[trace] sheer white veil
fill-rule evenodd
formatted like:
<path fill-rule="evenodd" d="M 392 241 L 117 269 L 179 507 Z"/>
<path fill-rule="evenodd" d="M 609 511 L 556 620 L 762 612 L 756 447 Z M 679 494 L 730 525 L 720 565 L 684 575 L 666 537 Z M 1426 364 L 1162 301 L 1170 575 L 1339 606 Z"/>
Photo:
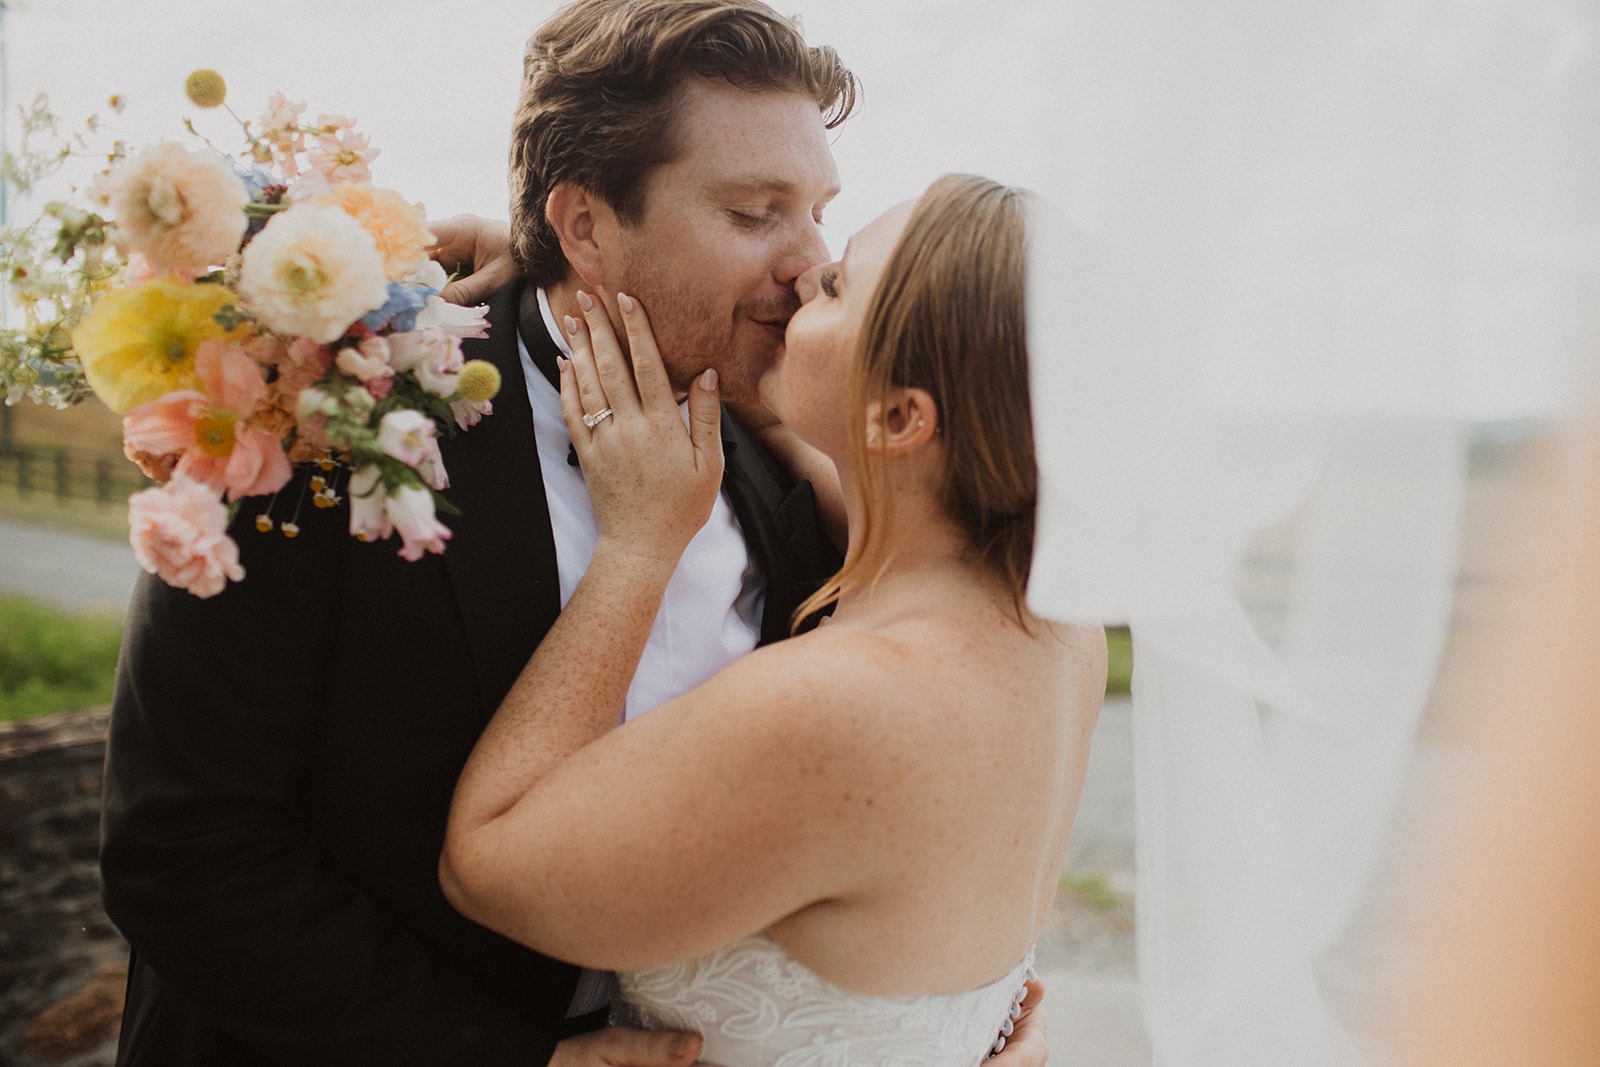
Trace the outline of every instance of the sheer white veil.
<path fill-rule="evenodd" d="M 1375 1062 L 1359 1014 L 1375 970 L 1354 933 L 1371 908 L 1398 800 L 1419 773 L 1418 737 L 1463 600 L 1485 563 L 1460 552 L 1476 457 L 1566 417 L 1589 395 L 1600 325 L 1600 11 L 1591 0 L 1344 0 L 1321 3 L 1086 0 L 1041 9 L 1051 118 L 1040 131 L 1049 168 L 1029 285 L 1034 414 L 1042 478 L 1039 533 L 1029 600 L 1041 615 L 1131 624 L 1134 635 L 1138 967 L 1147 1027 L 1158 1064 L 1236 1067 Z"/>

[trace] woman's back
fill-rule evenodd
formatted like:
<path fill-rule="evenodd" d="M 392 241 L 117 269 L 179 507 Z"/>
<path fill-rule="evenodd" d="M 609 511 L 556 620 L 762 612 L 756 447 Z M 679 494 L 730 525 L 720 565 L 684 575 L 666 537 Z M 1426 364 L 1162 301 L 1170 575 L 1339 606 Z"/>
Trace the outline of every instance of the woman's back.
<path fill-rule="evenodd" d="M 1029 632 L 998 611 L 964 608 L 859 627 L 844 619 L 772 650 L 773 659 L 792 662 L 768 668 L 768 675 L 810 685 L 818 712 L 860 756 L 865 774 L 818 773 L 815 789 L 837 791 L 843 816 L 833 826 L 834 892 L 768 927 L 767 934 L 797 961 L 844 988 L 880 994 L 951 993 L 973 989 L 1002 975 L 1028 953 L 1053 899 L 1086 767 L 1090 738 L 1104 692 L 1105 644 L 1099 627 L 1050 626 L 1032 619 Z"/>
<path fill-rule="evenodd" d="M 986 1057 L 1016 1014 L 1031 967 L 1032 946 L 1054 894 L 1104 687 L 1104 635 L 1097 627 L 1031 627 L 968 608 L 858 626 L 846 618 L 751 658 L 742 666 L 765 684 L 751 691 L 752 728 L 759 733 L 768 702 L 794 706 L 798 686 L 812 712 L 793 757 L 803 761 L 821 745 L 832 757 L 787 785 L 795 811 L 821 812 L 826 846 L 812 852 L 816 885 L 833 889 L 765 930 L 688 961 L 622 974 L 618 1021 L 653 1027 L 694 1029 L 705 1036 L 705 1062 L 780 1064 L 862 1063 L 968 1067 Z"/>

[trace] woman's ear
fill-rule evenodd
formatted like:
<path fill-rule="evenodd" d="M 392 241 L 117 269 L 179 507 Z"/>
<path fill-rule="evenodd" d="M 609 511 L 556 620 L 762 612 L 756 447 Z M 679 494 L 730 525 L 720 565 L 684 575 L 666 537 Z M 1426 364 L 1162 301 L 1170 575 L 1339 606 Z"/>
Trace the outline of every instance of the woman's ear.
<path fill-rule="evenodd" d="M 892 390 L 887 402 L 872 401 L 868 407 L 866 425 L 866 444 L 869 452 L 887 455 L 905 454 L 920 449 L 932 441 L 938 432 L 938 413 L 932 397 L 926 390 L 913 387 L 902 387 Z"/>
<path fill-rule="evenodd" d="M 561 182 L 552 189 L 546 200 L 546 218 L 558 239 L 566 259 L 585 285 L 592 289 L 598 288 L 604 278 L 604 235 L 608 224 L 614 220 L 614 214 L 604 201 L 584 188 L 572 182 Z"/>

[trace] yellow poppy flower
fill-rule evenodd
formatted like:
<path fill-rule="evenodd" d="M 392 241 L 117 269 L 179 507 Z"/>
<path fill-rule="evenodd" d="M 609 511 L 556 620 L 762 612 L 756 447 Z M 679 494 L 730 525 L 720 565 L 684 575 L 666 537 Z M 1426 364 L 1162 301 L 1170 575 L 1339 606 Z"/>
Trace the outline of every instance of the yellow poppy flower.
<path fill-rule="evenodd" d="M 73 346 L 78 352 L 90 387 L 110 409 L 121 414 L 175 390 L 199 388 L 194 369 L 194 355 L 201 342 L 214 338 L 238 344 L 250 338 L 251 330 L 242 322 L 229 329 L 216 320 L 219 313 L 238 309 L 238 296 L 215 284 L 188 284 L 166 276 L 131 289 L 114 290 L 99 299 L 88 317 L 72 333 Z"/>

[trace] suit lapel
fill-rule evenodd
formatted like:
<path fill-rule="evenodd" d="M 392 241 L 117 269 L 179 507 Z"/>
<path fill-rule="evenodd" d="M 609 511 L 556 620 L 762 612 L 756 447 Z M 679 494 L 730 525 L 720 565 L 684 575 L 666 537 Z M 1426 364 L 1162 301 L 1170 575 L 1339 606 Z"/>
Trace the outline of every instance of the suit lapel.
<path fill-rule="evenodd" d="M 453 534 L 443 558 L 472 655 L 486 717 L 494 711 L 559 612 L 560 601 L 554 542 L 534 435 L 531 409 L 516 341 L 521 283 L 497 293 L 490 306 L 488 338 L 464 341 L 465 356 L 490 361 L 500 372 L 503 384 L 493 403 L 494 412 L 469 429 L 440 444 L 451 485 L 444 495 L 461 514 L 444 516 Z"/>
<path fill-rule="evenodd" d="M 759 643 L 765 644 L 790 636 L 793 611 L 839 567 L 841 558 L 823 536 L 817 519 L 814 494 L 808 481 L 795 482 L 772 456 L 724 407 L 722 420 L 725 461 L 724 489 L 744 533 L 747 546 L 766 577 L 766 594 Z M 802 629 L 816 624 L 813 618 Z"/>

